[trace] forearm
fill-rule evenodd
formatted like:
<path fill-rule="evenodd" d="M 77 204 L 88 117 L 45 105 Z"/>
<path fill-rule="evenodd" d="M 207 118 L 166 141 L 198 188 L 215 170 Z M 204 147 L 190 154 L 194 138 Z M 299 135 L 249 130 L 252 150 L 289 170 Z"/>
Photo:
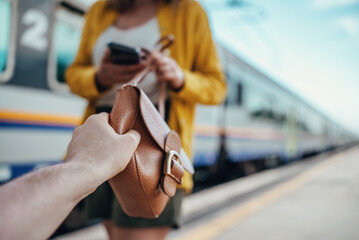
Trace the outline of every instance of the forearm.
<path fill-rule="evenodd" d="M 92 192 L 101 184 L 108 179 L 123 171 L 134 153 L 140 140 L 140 135 L 134 131 L 130 131 L 123 135 L 119 135 L 113 130 L 109 124 L 109 115 L 105 113 L 101 113 L 89 117 L 83 125 L 75 129 L 70 143 L 68 147 L 66 163 L 45 167 L 17 179 L 0 187 L 0 233 L 1 239 L 47 239 L 60 224 L 79 201 Z"/>
<path fill-rule="evenodd" d="M 23 239 L 26 235 L 26 239 L 47 239 L 61 223 L 80 200 L 86 196 L 100 184 L 100 180 L 90 179 L 93 175 L 76 163 L 69 162 L 40 169 L 17 179 L 5 185 L 0 188 L 0 228 L 1 236 L 5 239 Z"/>

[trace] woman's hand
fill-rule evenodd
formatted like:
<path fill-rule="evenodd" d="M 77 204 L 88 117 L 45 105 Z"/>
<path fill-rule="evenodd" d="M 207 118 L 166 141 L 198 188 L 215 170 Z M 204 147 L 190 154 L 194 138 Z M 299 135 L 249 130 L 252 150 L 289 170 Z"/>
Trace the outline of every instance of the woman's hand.
<path fill-rule="evenodd" d="M 119 83 L 125 83 L 129 81 L 140 71 L 146 67 L 145 63 L 136 64 L 132 65 L 124 65 L 114 64 L 111 59 L 109 49 L 106 49 L 100 66 L 96 74 L 96 83 L 99 91 L 103 91 L 109 88 L 113 85 Z"/>
<path fill-rule="evenodd" d="M 175 60 L 165 55 L 158 52 L 153 52 L 152 54 L 152 58 L 155 62 L 157 67 L 156 68 L 156 72 L 157 78 L 159 82 L 164 82 L 168 83 L 171 88 L 176 91 L 178 91 L 183 87 L 184 83 L 184 73 Z"/>

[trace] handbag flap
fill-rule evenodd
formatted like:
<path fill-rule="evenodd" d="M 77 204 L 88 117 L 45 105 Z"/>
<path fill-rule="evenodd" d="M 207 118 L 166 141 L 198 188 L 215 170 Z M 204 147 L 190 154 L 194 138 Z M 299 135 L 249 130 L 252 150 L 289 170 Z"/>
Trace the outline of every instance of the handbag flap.
<path fill-rule="evenodd" d="M 136 87 L 140 93 L 140 98 L 139 102 L 140 110 L 141 115 L 146 126 L 152 137 L 163 151 L 165 151 L 165 143 L 167 136 L 171 130 L 170 129 L 150 100 L 144 92 L 140 88 Z M 182 164 L 184 168 L 192 174 L 194 173 L 194 169 L 192 163 L 187 156 L 184 150 L 181 147 L 180 155 Z"/>
<path fill-rule="evenodd" d="M 162 150 L 165 151 L 165 141 L 167 136 L 170 131 L 170 129 L 166 123 L 162 118 L 159 113 L 150 100 L 147 96 L 140 88 L 136 87 L 140 93 L 139 105 L 140 107 L 140 113 L 148 130 L 153 138 Z"/>
<path fill-rule="evenodd" d="M 140 114 L 146 127 L 154 140 L 161 149 L 166 152 L 165 146 L 166 138 L 170 131 L 170 129 L 150 100 L 142 90 L 136 86 L 132 85 L 127 85 L 117 90 L 116 99 L 110 115 L 110 124 L 118 134 L 123 134 L 130 130 L 138 115 Z M 194 173 L 193 165 L 182 148 L 179 153 L 183 167 L 192 174 Z"/>

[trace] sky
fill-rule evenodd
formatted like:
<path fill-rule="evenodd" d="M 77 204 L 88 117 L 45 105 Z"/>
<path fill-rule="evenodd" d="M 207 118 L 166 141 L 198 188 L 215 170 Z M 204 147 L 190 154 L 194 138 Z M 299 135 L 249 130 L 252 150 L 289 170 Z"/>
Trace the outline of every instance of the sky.
<path fill-rule="evenodd" d="M 256 0 L 201 0 L 201 4 L 206 10 L 210 20 L 213 33 L 216 40 L 284 86 L 288 88 L 345 128 L 359 136 L 359 6 L 359 0 L 287 0 L 268 0 L 264 1 Z"/>

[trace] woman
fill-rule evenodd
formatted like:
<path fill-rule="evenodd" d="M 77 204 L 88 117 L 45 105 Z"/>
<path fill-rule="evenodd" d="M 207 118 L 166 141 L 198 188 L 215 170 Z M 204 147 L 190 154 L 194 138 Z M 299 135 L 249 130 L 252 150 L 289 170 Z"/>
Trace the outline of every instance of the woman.
<path fill-rule="evenodd" d="M 194 113 L 196 104 L 219 104 L 224 98 L 227 90 L 205 12 L 196 1 L 186 0 L 169 1 L 153 0 L 109 0 L 96 2 L 86 16 L 86 20 L 78 53 L 74 62 L 68 69 L 66 74 L 67 82 L 73 92 L 87 99 L 89 103 L 85 117 L 96 112 L 109 111 L 114 101 L 115 89 L 132 78 L 139 71 L 144 68 L 144 64 L 126 65 L 115 65 L 110 60 L 106 44 L 109 39 L 125 45 L 150 49 L 162 35 L 173 34 L 176 40 L 174 44 L 170 47 L 167 55 L 159 53 L 153 55 L 157 65 L 156 71 L 151 75 L 147 76 L 140 86 L 156 105 L 158 98 L 158 82 L 166 82 L 168 86 L 167 122 L 181 137 L 183 147 L 189 156 L 191 155 Z M 178 227 L 180 206 L 185 191 L 190 192 L 193 186 L 192 177 L 186 172 L 183 183 L 160 217 L 154 220 L 135 218 L 131 218 L 125 215 L 107 185 L 99 187 L 89 199 L 90 211 L 90 216 L 103 218 L 111 239 L 164 239 L 171 227 Z"/>

